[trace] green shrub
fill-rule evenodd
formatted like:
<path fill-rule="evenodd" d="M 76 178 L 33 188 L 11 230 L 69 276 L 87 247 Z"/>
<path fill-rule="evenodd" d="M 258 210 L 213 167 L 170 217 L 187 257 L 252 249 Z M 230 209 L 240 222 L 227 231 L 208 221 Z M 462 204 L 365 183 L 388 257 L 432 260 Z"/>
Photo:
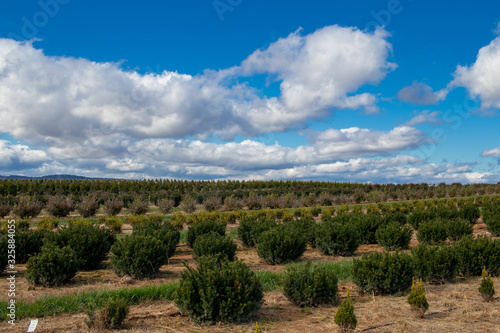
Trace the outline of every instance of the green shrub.
<path fill-rule="evenodd" d="M 187 245 L 192 248 L 193 248 L 196 238 L 202 235 L 213 231 L 223 236 L 225 235 L 226 225 L 219 222 L 215 220 L 207 220 L 194 224 L 190 225 L 187 231 Z"/>
<path fill-rule="evenodd" d="M 151 236 L 156 238 L 163 242 L 167 249 L 167 257 L 170 258 L 174 255 L 175 251 L 180 239 L 180 232 L 178 228 L 169 222 L 164 222 L 158 219 L 150 219 L 142 225 L 138 225 L 134 226 L 134 234 L 146 236 Z"/>
<path fill-rule="evenodd" d="M 423 283 L 421 279 L 417 281 L 417 285 L 413 280 L 410 294 L 407 299 L 412 309 L 416 314 L 420 318 L 424 318 L 424 314 L 428 309 L 429 307 L 423 287 Z"/>
<path fill-rule="evenodd" d="M 448 237 L 445 223 L 441 220 L 434 220 L 421 223 L 418 230 L 417 237 L 418 241 L 422 243 L 431 244 L 438 244 L 444 242 Z"/>
<path fill-rule="evenodd" d="M 247 265 L 240 261 L 218 261 L 214 258 L 205 257 L 199 258 L 197 270 L 186 265 L 186 269 L 181 274 L 181 278 L 175 294 L 175 303 L 181 312 L 190 316 L 194 321 L 214 323 L 219 322 L 239 322 L 248 320 L 254 317 L 262 305 L 263 293 L 261 283 L 255 274 Z"/>
<path fill-rule="evenodd" d="M 319 222 L 317 226 L 315 239 L 317 248 L 325 254 L 327 255 L 350 256 L 359 248 L 359 238 L 357 229 L 353 224 L 347 223 L 340 223 L 336 222 L 337 218 L 332 220 Z"/>
<path fill-rule="evenodd" d="M 8 263 L 9 258 L 7 254 L 8 248 L 8 236 L 4 234 L 0 234 L 0 250 L 2 254 L 1 256 L 0 254 L 0 273 L 4 270 Z"/>
<path fill-rule="evenodd" d="M 337 324 L 342 332 L 353 332 L 357 325 L 357 320 L 354 312 L 354 308 L 351 300 L 349 296 L 349 291 L 348 291 L 346 299 L 343 300 L 341 305 L 338 309 L 335 315 L 334 320 L 335 324 Z"/>
<path fill-rule="evenodd" d="M 458 214 L 460 218 L 467 220 L 470 224 L 475 224 L 479 218 L 480 216 L 480 210 L 478 206 L 473 204 L 466 204 L 461 207 Z"/>
<path fill-rule="evenodd" d="M 332 304 L 337 301 L 338 285 L 338 280 L 335 274 L 328 272 L 325 267 L 311 266 L 309 262 L 308 264 L 290 266 L 285 273 L 283 277 L 283 290 L 286 297 L 297 306 L 304 307 L 316 306 L 322 304 Z"/>
<path fill-rule="evenodd" d="M 432 220 L 436 218 L 435 217 L 434 214 L 429 210 L 419 209 L 418 210 L 414 210 L 413 213 L 408 216 L 408 222 L 414 229 L 418 230 L 421 223 L 424 223 Z"/>
<path fill-rule="evenodd" d="M 193 213 L 196 209 L 196 199 L 188 195 L 188 196 L 183 197 L 182 201 L 180 203 L 179 207 L 184 211 L 187 213 Z"/>
<path fill-rule="evenodd" d="M 463 236 L 472 235 L 473 233 L 473 228 L 469 221 L 462 218 L 455 218 L 457 219 L 452 219 L 447 221 L 445 225 L 449 239 L 453 241 L 457 241 L 463 237 Z"/>
<path fill-rule="evenodd" d="M 27 263 L 25 275 L 27 280 L 32 284 L 37 285 L 42 285 L 48 287 L 60 286 L 70 281 L 75 275 L 78 269 L 78 258 L 74 250 L 68 247 L 60 248 L 52 244 L 43 247 L 41 252 L 29 258 Z"/>
<path fill-rule="evenodd" d="M 475 240 L 469 235 L 454 243 L 453 248 L 455 249 L 458 259 L 458 273 L 465 276 L 481 276 L 481 273 L 484 266 L 494 276 L 500 275 L 500 240 L 494 240 L 486 236 L 478 236 Z"/>
<path fill-rule="evenodd" d="M 293 228 L 288 227 L 285 225 L 280 225 L 263 233 L 258 237 L 256 245 L 258 256 L 267 263 L 272 265 L 285 263 L 296 260 L 302 256 L 306 248 L 306 238 L 301 234 L 295 233 Z"/>
<path fill-rule="evenodd" d="M 302 218 L 288 222 L 286 225 L 290 228 L 290 232 L 296 233 L 302 235 L 306 239 L 306 244 L 310 244 L 311 246 L 315 247 L 315 237 L 316 223 L 314 219 L 309 217 L 305 217 L 307 218 Z"/>
<path fill-rule="evenodd" d="M 403 226 L 397 222 L 393 221 L 386 225 L 379 228 L 376 233 L 376 237 L 378 244 L 382 246 L 386 250 L 390 251 L 400 249 L 408 249 L 413 234 L 413 230 L 408 226 Z"/>
<path fill-rule="evenodd" d="M 167 254 L 167 249 L 163 242 L 151 236 L 133 235 L 127 236 L 118 240 L 111 248 L 111 262 L 113 271 L 119 276 L 127 275 L 139 279 L 153 277 L 157 275 L 161 266 L 167 263 L 168 259 Z"/>
<path fill-rule="evenodd" d="M 479 289 L 478 289 L 482 297 L 485 301 L 489 301 L 493 300 L 495 292 L 494 284 L 491 278 L 491 275 L 486 273 L 486 269 L 484 266 L 482 273 L 482 280 Z"/>
<path fill-rule="evenodd" d="M 383 224 L 383 220 L 381 216 L 374 215 L 370 214 L 370 215 L 359 214 L 357 215 L 353 215 L 349 223 L 353 223 L 357 229 L 360 243 L 363 244 L 376 244 L 377 242 L 376 236 L 376 232 Z"/>
<path fill-rule="evenodd" d="M 43 208 L 43 204 L 40 201 L 25 197 L 21 197 L 18 202 L 14 207 L 12 211 L 15 215 L 23 219 L 34 217 L 38 216 Z"/>
<path fill-rule="evenodd" d="M 195 260 L 202 256 L 213 256 L 219 260 L 228 259 L 229 261 L 233 261 L 236 253 L 237 248 L 236 244 L 232 240 L 232 239 L 226 236 L 223 236 L 215 232 L 211 232 L 206 234 L 200 235 L 196 240 L 193 247 L 193 257 Z"/>
<path fill-rule="evenodd" d="M 157 204 L 162 214 L 170 214 L 175 205 L 175 201 L 171 199 L 165 198 L 161 199 L 160 199 Z"/>
<path fill-rule="evenodd" d="M 123 225 L 123 221 L 120 218 L 116 217 L 107 217 L 109 218 L 105 218 L 103 223 L 111 230 L 116 233 L 120 233 Z"/>
<path fill-rule="evenodd" d="M 354 259 L 352 269 L 352 277 L 360 292 L 369 294 L 373 293 L 382 295 L 389 294 L 404 293 L 411 287 L 411 279 L 414 274 L 414 268 L 412 258 L 409 254 L 396 252 L 392 254 L 388 252 L 382 253 L 375 252 L 371 254 L 364 254 L 361 259 Z"/>
<path fill-rule="evenodd" d="M 500 205 L 489 204 L 491 205 L 486 205 L 483 209 L 483 221 L 486 225 L 487 226 L 487 230 L 494 236 L 500 236 Z"/>
<path fill-rule="evenodd" d="M 384 216 L 383 223 L 383 224 L 387 224 L 391 222 L 396 222 L 402 225 L 405 225 L 408 221 L 408 214 L 407 214 L 400 212 L 391 212 Z"/>
<path fill-rule="evenodd" d="M 47 235 L 47 231 L 43 230 L 29 230 L 25 231 L 17 231 L 15 236 L 16 244 L 16 263 L 23 264 L 28 261 L 29 257 L 40 252 L 44 243 L 44 239 Z"/>
<path fill-rule="evenodd" d="M 427 282 L 432 283 L 443 283 L 451 280 L 456 277 L 458 266 L 458 259 L 453 247 L 445 246 L 433 246 L 422 244 L 413 248 L 411 253 L 413 258 L 415 272 L 415 276 L 422 279 Z"/>
<path fill-rule="evenodd" d="M 49 230 L 53 229 L 58 228 L 59 224 L 59 219 L 50 218 L 44 218 L 40 220 L 37 225 L 37 229 L 42 230 Z"/>
<path fill-rule="evenodd" d="M 257 239 L 264 232 L 273 228 L 277 226 L 276 220 L 266 219 L 259 219 L 252 217 L 248 216 L 241 219 L 239 225 L 237 229 L 238 237 L 246 247 L 254 247 Z"/>
<path fill-rule="evenodd" d="M 447 220 L 456 218 L 460 217 L 459 212 L 456 206 L 448 207 L 444 206 L 441 206 L 430 209 L 430 213 L 436 218 Z"/>
<path fill-rule="evenodd" d="M 92 225 L 74 223 L 68 225 L 68 227 L 56 230 L 56 232 L 47 234 L 47 240 L 60 247 L 68 246 L 76 252 L 79 263 L 79 270 L 91 270 L 99 268 L 102 262 L 107 256 L 111 247 L 117 238 L 111 230 Z"/>

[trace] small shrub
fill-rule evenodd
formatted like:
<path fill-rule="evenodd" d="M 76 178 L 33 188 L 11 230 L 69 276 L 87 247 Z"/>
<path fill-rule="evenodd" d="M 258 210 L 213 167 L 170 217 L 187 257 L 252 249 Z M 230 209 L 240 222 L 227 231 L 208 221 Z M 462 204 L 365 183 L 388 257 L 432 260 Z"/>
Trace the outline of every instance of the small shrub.
<path fill-rule="evenodd" d="M 341 305 L 338 309 L 335 315 L 334 320 L 335 324 L 337 324 L 342 332 L 353 332 L 357 325 L 357 320 L 354 312 L 354 308 L 351 300 L 349 296 L 349 292 L 348 290 L 346 299 L 343 300 Z"/>
<path fill-rule="evenodd" d="M 112 231 L 107 229 L 92 225 L 76 224 L 71 224 L 66 228 L 60 229 L 56 232 L 48 234 L 47 241 L 55 244 L 60 247 L 68 246 L 74 250 L 75 250 L 79 263 L 79 270 L 91 270 L 99 268 L 103 260 L 106 258 L 111 247 L 117 238 Z"/>
<path fill-rule="evenodd" d="M 41 252 L 29 258 L 27 263 L 25 275 L 27 280 L 32 284 L 37 285 L 42 285 L 48 287 L 60 286 L 65 284 L 71 280 L 75 275 L 78 269 L 78 258 L 74 250 L 68 247 L 60 248 L 54 245 L 48 245 L 43 247 Z"/>
<path fill-rule="evenodd" d="M 396 222 L 400 224 L 401 225 L 405 225 L 408 221 L 408 215 L 404 213 L 400 212 L 392 212 L 385 215 L 383 221 L 382 225 L 387 224 L 392 222 Z"/>
<path fill-rule="evenodd" d="M 441 220 L 435 220 L 426 222 L 420 224 L 417 235 L 418 242 L 429 244 L 438 244 L 444 242 L 448 236 L 446 226 Z"/>
<path fill-rule="evenodd" d="M 377 244 L 376 236 L 376 232 L 383 223 L 382 217 L 375 215 L 369 215 L 359 214 L 353 216 L 350 223 L 354 223 L 357 229 L 360 243 L 363 244 Z M 360 207 L 359 205 L 354 207 Z"/>
<path fill-rule="evenodd" d="M 411 292 L 407 299 L 410 305 L 412 310 L 418 318 L 424 318 L 425 313 L 429 307 L 423 287 L 423 283 L 421 279 L 416 281 L 418 282 L 415 284 L 414 278 L 412 282 Z"/>
<path fill-rule="evenodd" d="M 225 231 L 226 227 L 225 225 L 217 221 L 213 220 L 206 220 L 189 226 L 186 238 L 186 242 L 189 247 L 193 248 L 196 238 L 202 235 L 213 231 L 223 236 L 225 235 Z"/>
<path fill-rule="evenodd" d="M 220 235 L 216 232 L 211 232 L 206 234 L 200 235 L 196 240 L 193 247 L 193 257 L 195 260 L 202 256 L 211 256 L 217 258 L 217 260 L 221 260 L 226 259 L 230 261 L 234 260 L 237 248 L 236 244 L 232 241 L 229 237 Z"/>
<path fill-rule="evenodd" d="M 203 205 L 206 210 L 211 212 L 219 210 L 222 206 L 222 200 L 220 197 L 216 196 L 210 196 L 204 200 Z"/>
<path fill-rule="evenodd" d="M 479 236 L 475 239 L 470 236 L 466 236 L 454 243 L 453 247 L 456 252 L 458 260 L 458 273 L 465 276 L 481 276 L 481 273 L 484 266 L 494 276 L 500 275 L 500 240 L 494 240 L 486 236 Z"/>
<path fill-rule="evenodd" d="M 180 239 L 180 232 L 178 228 L 169 222 L 165 222 L 158 220 L 151 219 L 147 221 L 147 222 L 140 226 L 134 226 L 134 234 L 139 235 L 147 236 L 151 236 L 156 238 L 163 242 L 167 249 L 167 257 L 170 258 L 174 255 L 175 251 Z"/>
<path fill-rule="evenodd" d="M 432 246 L 421 244 L 418 246 L 413 248 L 411 253 L 412 253 L 415 271 L 415 275 L 417 278 L 421 278 L 425 281 L 431 283 L 443 283 L 452 280 L 457 275 L 458 263 L 458 259 L 454 249 L 448 246 Z"/>
<path fill-rule="evenodd" d="M 412 258 L 409 254 L 396 252 L 392 254 L 388 252 L 382 253 L 375 252 L 371 254 L 364 254 L 361 259 L 354 259 L 352 269 L 352 277 L 360 292 L 370 294 L 372 293 L 384 295 L 389 294 L 404 293 L 411 287 L 411 279 L 414 274 L 414 268 Z"/>
<path fill-rule="evenodd" d="M 473 228 L 469 221 L 461 218 L 456 218 L 458 219 L 452 219 L 446 222 L 446 224 L 445 224 L 447 232 L 449 239 L 453 241 L 457 241 L 461 239 L 462 237 L 473 234 Z"/>
<path fill-rule="evenodd" d="M 180 208 L 187 213 L 193 213 L 196 209 L 196 200 L 190 196 L 185 196 L 180 203 Z"/>
<path fill-rule="evenodd" d="M 71 199 L 58 196 L 51 196 L 48 201 L 45 208 L 50 215 L 59 218 L 69 216 L 70 212 L 74 210 L 74 204 Z"/>
<path fill-rule="evenodd" d="M 305 238 L 306 244 L 310 244 L 312 247 L 316 247 L 315 241 L 316 223 L 314 219 L 310 217 L 305 217 L 307 218 L 303 218 L 291 221 L 285 224 L 290 228 L 290 232 L 295 233 L 301 235 Z"/>
<path fill-rule="evenodd" d="M 85 321 L 89 328 L 94 328 L 98 330 L 105 330 L 119 328 L 123 326 L 123 322 L 128 314 L 129 312 L 129 304 L 124 300 L 118 298 L 114 298 L 109 301 L 103 309 L 99 311 L 95 310 L 93 306 L 87 311 L 88 319 Z"/>
<path fill-rule="evenodd" d="M 259 219 L 251 217 L 245 217 L 240 220 L 240 223 L 237 229 L 238 238 L 242 241 L 244 246 L 250 247 L 254 247 L 257 239 L 264 232 L 273 228 L 277 226 L 276 221 L 269 219 Z"/>
<path fill-rule="evenodd" d="M 87 218 L 95 216 L 100 207 L 98 200 L 94 198 L 88 197 L 84 197 L 79 204 L 78 204 L 76 209 L 80 215 L 84 218 Z"/>
<path fill-rule="evenodd" d="M 4 270 L 8 263 L 8 259 L 9 259 L 7 254 L 8 248 L 8 236 L 4 234 L 0 234 L 0 253 L 2 253 L 2 255 L 0 255 L 0 273 Z"/>
<path fill-rule="evenodd" d="M 10 213 L 12 208 L 11 207 L 9 204 L 0 204 L 0 218 L 4 218 L 6 216 Z"/>
<path fill-rule="evenodd" d="M 283 225 L 280 225 L 275 228 L 273 228 L 263 233 L 257 240 L 256 246 L 259 257 L 267 263 L 272 265 L 285 263 L 296 260 L 302 256 L 306 248 L 306 240 L 303 235 L 292 232 L 292 229 Z"/>
<path fill-rule="evenodd" d="M 120 233 L 123 225 L 123 221 L 120 218 L 116 217 L 108 217 L 110 218 L 105 218 L 103 223 L 111 230 L 116 233 Z"/>
<path fill-rule="evenodd" d="M 115 197 L 106 201 L 104 205 L 104 210 L 109 218 L 117 215 L 122 211 L 123 207 L 123 201 L 120 199 Z"/>
<path fill-rule="evenodd" d="M 486 205 L 483 209 L 483 220 L 487 227 L 487 229 L 492 235 L 496 237 L 500 236 L 500 205 L 489 204 L 491 205 Z"/>
<path fill-rule="evenodd" d="M 23 219 L 34 217 L 38 216 L 43 208 L 43 204 L 39 201 L 30 199 L 25 197 L 21 197 L 18 202 L 14 207 L 12 211 L 15 215 Z"/>
<path fill-rule="evenodd" d="M 59 219 L 54 219 L 44 218 L 40 220 L 37 225 L 37 229 L 42 230 L 49 230 L 58 228 L 59 224 Z"/>
<path fill-rule="evenodd" d="M 158 207 L 162 213 L 163 214 L 170 214 L 175 205 L 175 201 L 171 199 L 165 198 L 158 200 Z"/>
<path fill-rule="evenodd" d="M 338 285 L 338 280 L 335 274 L 328 272 L 325 267 L 315 266 L 311 267 L 310 263 L 307 264 L 290 266 L 285 273 L 283 279 L 283 290 L 286 297 L 297 306 L 304 307 L 316 306 L 322 304 L 332 304 L 337 301 Z"/>
<path fill-rule="evenodd" d="M 408 216 L 408 222 L 414 229 L 418 230 L 420 226 L 421 223 L 424 223 L 432 220 L 436 218 L 430 210 L 418 209 L 419 210 L 414 210 L 413 213 Z"/>
<path fill-rule="evenodd" d="M 466 220 L 471 224 L 475 224 L 479 218 L 480 216 L 480 210 L 478 206 L 473 204 L 466 204 L 461 207 L 459 211 L 459 217 Z"/>
<path fill-rule="evenodd" d="M 139 197 L 135 197 L 133 201 L 129 206 L 129 211 L 130 211 L 132 215 L 143 215 L 147 213 L 149 209 L 149 203 L 147 200 L 143 200 Z"/>
<path fill-rule="evenodd" d="M 478 289 L 483 299 L 484 300 L 488 302 L 492 300 L 493 300 L 495 292 L 494 285 L 494 284 L 491 278 L 491 275 L 486 273 L 486 269 L 484 266 L 482 273 L 482 279 L 480 287 Z"/>
<path fill-rule="evenodd" d="M 234 211 L 242 209 L 243 205 L 240 199 L 236 198 L 233 194 L 232 196 L 226 197 L 224 201 L 224 209 L 228 211 Z"/>
<path fill-rule="evenodd" d="M 321 207 L 317 206 L 312 206 L 310 209 L 311 214 L 315 217 L 317 217 L 321 214 L 322 210 Z"/>
<path fill-rule="evenodd" d="M 382 246 L 385 250 L 390 251 L 400 249 L 408 249 L 413 234 L 413 230 L 408 226 L 403 226 L 397 222 L 391 222 L 386 225 L 379 228 L 376 232 L 376 237 L 378 244 Z"/>
<path fill-rule="evenodd" d="M 186 265 L 186 269 L 181 274 L 181 278 L 175 294 L 175 303 L 181 312 L 190 316 L 194 321 L 214 323 L 219 322 L 237 322 L 246 321 L 254 317 L 261 306 L 263 297 L 262 286 L 255 274 L 247 265 L 240 261 L 218 261 L 214 258 L 199 258 L 197 270 Z"/>
<path fill-rule="evenodd" d="M 327 255 L 352 256 L 359 246 L 359 238 L 357 229 L 353 224 L 347 223 L 337 223 L 335 219 L 328 221 L 323 221 L 317 224 L 315 238 L 316 245 L 318 249 Z"/>
<path fill-rule="evenodd" d="M 153 277 L 157 275 L 161 266 L 167 263 L 168 259 L 167 254 L 167 249 L 163 242 L 151 236 L 133 235 L 127 236 L 118 240 L 111 248 L 111 262 L 113 271 L 119 276 L 127 275 L 139 279 Z"/>
<path fill-rule="evenodd" d="M 16 263 L 23 264 L 27 262 L 30 257 L 40 252 L 44 244 L 44 239 L 47 235 L 47 231 L 43 230 L 28 230 L 24 231 L 16 231 L 15 239 L 16 241 Z"/>
<path fill-rule="evenodd" d="M 175 212 L 172 217 L 171 219 L 171 223 L 179 229 L 182 229 L 184 225 L 187 221 L 187 216 L 179 212 Z"/>

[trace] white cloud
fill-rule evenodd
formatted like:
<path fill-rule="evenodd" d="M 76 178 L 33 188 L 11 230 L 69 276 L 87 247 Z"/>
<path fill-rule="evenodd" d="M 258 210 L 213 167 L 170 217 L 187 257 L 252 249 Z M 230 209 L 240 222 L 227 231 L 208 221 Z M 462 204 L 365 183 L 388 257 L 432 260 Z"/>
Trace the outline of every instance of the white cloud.
<path fill-rule="evenodd" d="M 11 170 L 19 170 L 28 169 L 42 165 L 46 161 L 49 159 L 45 151 L 37 149 L 33 149 L 26 145 L 20 144 L 13 144 L 6 140 L 0 140 L 0 166 L 4 171 Z"/>
<path fill-rule="evenodd" d="M 496 147 L 498 148 L 489 149 L 485 149 L 480 155 L 482 157 L 500 157 L 500 147 Z"/>
<path fill-rule="evenodd" d="M 496 108 L 500 108 L 500 37 L 497 37 L 488 45 L 479 50 L 475 63 L 469 66 L 458 66 L 454 74 L 454 79 L 449 85 L 449 87 L 465 87 L 469 92 L 472 97 L 479 97 L 481 101 L 481 108 L 483 109 L 492 107 Z"/>
<path fill-rule="evenodd" d="M 429 105 L 436 104 L 440 101 L 445 99 L 448 93 L 448 89 L 443 89 L 439 91 L 435 92 L 433 90 L 430 86 L 424 83 L 421 83 L 414 81 L 412 85 L 404 87 L 398 92 L 397 96 L 401 101 L 423 105 Z"/>
<path fill-rule="evenodd" d="M 428 110 L 424 110 L 418 114 L 409 121 L 404 124 L 407 126 L 415 126 L 421 124 L 425 124 L 425 123 L 438 125 L 442 122 L 440 118 L 441 114 L 441 112 L 437 111 L 432 112 Z"/>
<path fill-rule="evenodd" d="M 244 73 L 248 75 L 259 73 L 275 75 L 277 80 L 281 80 L 282 103 L 286 109 L 293 113 L 300 113 L 312 116 L 322 116 L 331 108 L 357 108 L 364 107 L 369 114 L 377 109 L 375 105 L 376 97 L 368 93 L 349 96 L 367 83 L 376 84 L 382 80 L 388 72 L 396 68 L 396 64 L 386 61 L 392 49 L 391 45 L 386 39 L 390 36 L 384 29 L 378 29 L 371 35 L 354 28 L 334 25 L 326 27 L 306 36 L 300 36 L 300 29 L 287 37 L 280 39 L 263 50 L 257 50 L 244 61 L 241 66 Z"/>

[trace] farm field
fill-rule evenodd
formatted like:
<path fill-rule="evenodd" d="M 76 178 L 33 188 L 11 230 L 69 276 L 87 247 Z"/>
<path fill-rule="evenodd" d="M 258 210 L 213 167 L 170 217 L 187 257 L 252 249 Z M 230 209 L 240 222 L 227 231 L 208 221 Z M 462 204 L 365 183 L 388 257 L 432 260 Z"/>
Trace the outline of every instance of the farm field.
<path fill-rule="evenodd" d="M 129 299 L 130 311 L 121 328 L 115 331 L 139 332 L 256 332 L 256 322 L 261 332 L 329 332 L 339 330 L 333 319 L 341 301 L 346 298 L 348 290 L 353 303 L 357 320 L 356 331 L 385 332 L 498 332 L 500 313 L 498 299 L 485 303 L 478 290 L 482 278 L 479 274 L 459 268 L 447 281 L 425 281 L 425 289 L 429 307 L 425 319 L 416 319 L 406 299 L 409 292 L 361 293 L 353 273 L 353 262 L 375 253 L 396 253 L 393 249 L 385 249 L 379 237 L 374 241 L 375 231 L 395 221 L 412 231 L 406 248 L 402 247 L 397 253 L 412 253 L 422 243 L 430 243 L 429 247 L 454 248 L 461 240 L 453 239 L 450 233 L 439 242 L 417 237 L 422 233 L 425 218 L 433 221 L 437 216 L 415 218 L 424 212 L 441 215 L 439 221 L 467 218 L 465 206 L 476 208 L 479 213 L 470 224 L 473 237 L 499 242 L 495 221 L 499 196 L 494 193 L 462 197 L 449 197 L 450 187 L 444 186 L 445 198 L 397 201 L 386 203 L 357 202 L 353 197 L 343 199 L 345 203 L 335 206 L 335 194 L 329 206 L 303 199 L 300 207 L 272 208 L 261 202 L 256 209 L 249 209 L 249 203 L 256 201 L 252 194 L 232 211 L 220 204 L 209 213 L 204 201 L 194 203 L 194 210 L 187 212 L 180 199 L 168 213 L 161 215 L 162 209 L 149 199 L 142 215 L 132 214 L 133 207 L 124 207 L 115 215 L 109 218 L 105 199 L 92 217 L 83 218 L 74 207 L 65 216 L 57 217 L 49 211 L 47 204 L 55 195 L 48 198 L 43 209 L 37 215 L 24 220 L 14 214 L 16 204 L 3 220 L 15 219 L 29 225 L 30 230 L 44 229 L 56 234 L 70 225 L 88 225 L 102 229 L 114 229 L 117 241 L 126 239 L 155 219 L 180 228 L 180 239 L 173 254 L 151 278 L 132 278 L 116 274 L 109 254 L 98 268 L 79 269 L 75 276 L 62 285 L 50 287 L 28 283 L 27 263 L 17 264 L 16 293 L 18 307 L 16 328 L 26 329 L 31 318 L 40 317 L 37 332 L 84 332 L 90 330 L 86 324 L 85 300 L 95 301 L 115 297 Z M 260 279 L 264 293 L 262 307 L 251 320 L 240 323 L 198 323 L 179 311 L 173 300 L 173 291 L 178 285 L 186 265 L 196 267 L 193 246 L 189 246 L 189 228 L 213 220 L 224 226 L 224 233 L 236 246 L 236 257 L 248 266 Z M 290 262 L 270 264 L 254 246 L 248 246 L 242 232 L 243 226 L 271 220 L 278 225 L 293 225 L 298 228 L 306 224 L 315 228 L 324 225 L 354 225 L 357 229 L 366 228 L 356 234 L 357 246 L 349 253 L 327 255 L 320 245 L 320 233 L 316 233 L 313 244 L 309 243 L 302 254 Z M 323 267 L 338 278 L 338 302 L 298 308 L 283 294 L 283 278 L 288 268 L 302 266 L 309 262 L 318 267 Z M 487 270 L 492 273 L 495 286 L 500 284 L 498 263 L 489 261 Z M 0 332 L 12 331 L 12 327 L 6 320 L 6 313 L 1 312 Z M 20 202 L 20 196 L 5 195 L 4 199 Z M 0 289 L 8 290 L 5 272 Z M 307 229 L 289 229 L 298 234 Z M 499 251 L 488 256 L 500 256 Z M 379 223 L 375 228 L 368 223 Z M 214 198 L 213 192 L 205 198 Z M 68 193 L 65 200 L 71 197 Z"/>

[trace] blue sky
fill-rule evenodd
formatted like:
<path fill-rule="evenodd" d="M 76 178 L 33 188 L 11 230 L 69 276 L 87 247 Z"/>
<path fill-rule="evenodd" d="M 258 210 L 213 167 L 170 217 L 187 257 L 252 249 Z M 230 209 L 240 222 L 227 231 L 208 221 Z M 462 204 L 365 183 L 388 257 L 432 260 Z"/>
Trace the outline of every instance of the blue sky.
<path fill-rule="evenodd" d="M 0 174 L 40 175 L 66 173 L 97 177 L 211 179 L 310 179 L 363 182 L 495 183 L 500 181 L 500 25 L 500 4 L 492 1 L 438 3 L 424 0 L 331 2 L 237 0 L 183 1 L 110 1 L 42 0 L 0 3 Z"/>

